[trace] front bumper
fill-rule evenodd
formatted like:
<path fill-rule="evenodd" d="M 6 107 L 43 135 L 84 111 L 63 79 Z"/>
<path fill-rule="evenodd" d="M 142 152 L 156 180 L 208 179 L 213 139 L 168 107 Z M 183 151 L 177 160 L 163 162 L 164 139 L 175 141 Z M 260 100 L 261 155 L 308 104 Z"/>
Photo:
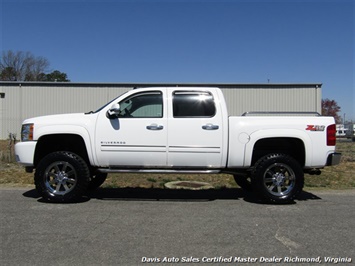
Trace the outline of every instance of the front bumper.
<path fill-rule="evenodd" d="M 35 141 L 29 141 L 25 142 L 20 142 L 15 145 L 15 151 L 16 161 L 20 164 L 26 166 L 33 166 L 34 164 L 34 156 L 37 142 Z"/>
<path fill-rule="evenodd" d="M 325 165 L 330 166 L 338 165 L 340 162 L 341 157 L 341 153 L 331 153 L 333 154 L 329 154 L 327 160 L 327 164 Z"/>

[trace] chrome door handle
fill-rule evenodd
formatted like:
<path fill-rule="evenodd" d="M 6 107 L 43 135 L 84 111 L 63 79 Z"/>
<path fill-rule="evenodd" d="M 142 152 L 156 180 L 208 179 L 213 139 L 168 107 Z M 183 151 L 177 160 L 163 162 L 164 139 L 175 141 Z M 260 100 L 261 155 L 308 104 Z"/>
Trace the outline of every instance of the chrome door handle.
<path fill-rule="evenodd" d="M 161 125 L 153 124 L 145 127 L 149 130 L 162 130 L 164 127 Z"/>
<path fill-rule="evenodd" d="M 202 129 L 207 130 L 215 130 L 219 129 L 219 126 L 217 125 L 209 124 L 205 124 L 207 125 L 204 125 L 203 124 Z"/>

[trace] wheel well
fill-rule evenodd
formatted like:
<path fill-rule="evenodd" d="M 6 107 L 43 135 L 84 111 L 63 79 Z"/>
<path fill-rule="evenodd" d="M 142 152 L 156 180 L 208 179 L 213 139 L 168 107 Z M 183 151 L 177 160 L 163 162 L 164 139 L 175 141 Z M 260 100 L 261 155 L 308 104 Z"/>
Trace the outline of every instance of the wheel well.
<path fill-rule="evenodd" d="M 59 151 L 69 151 L 74 153 L 78 155 L 82 158 L 89 164 L 89 161 L 87 151 L 84 140 L 81 136 L 72 134 L 55 134 L 43 136 L 39 139 L 37 143 L 34 161 L 35 168 L 38 163 L 43 157 L 52 152 Z"/>
<path fill-rule="evenodd" d="M 293 138 L 265 138 L 267 139 L 262 139 L 256 142 L 253 150 L 252 165 L 254 165 L 257 160 L 266 155 L 272 153 L 282 153 L 287 154 L 291 156 L 298 161 L 301 166 L 304 166 L 305 162 L 305 149 L 304 144 L 301 139 Z"/>

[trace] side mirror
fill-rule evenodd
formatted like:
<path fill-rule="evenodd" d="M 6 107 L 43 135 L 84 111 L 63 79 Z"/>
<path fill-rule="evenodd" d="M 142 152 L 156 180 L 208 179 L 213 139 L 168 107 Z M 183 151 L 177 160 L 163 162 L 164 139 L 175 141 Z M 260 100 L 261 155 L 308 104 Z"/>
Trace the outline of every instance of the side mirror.
<path fill-rule="evenodd" d="M 107 112 L 107 116 L 108 118 L 112 118 L 118 116 L 120 112 L 120 105 L 118 103 L 114 103 L 116 104 L 113 104 L 109 110 Z"/>

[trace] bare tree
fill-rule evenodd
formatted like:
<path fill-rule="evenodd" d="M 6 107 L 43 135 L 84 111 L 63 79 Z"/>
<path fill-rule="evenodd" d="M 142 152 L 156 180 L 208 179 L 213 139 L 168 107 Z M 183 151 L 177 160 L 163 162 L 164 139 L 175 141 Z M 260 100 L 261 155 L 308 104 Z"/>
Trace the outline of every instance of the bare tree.
<path fill-rule="evenodd" d="M 15 51 L 10 50 L 8 51 L 3 51 L 0 61 L 0 66 L 1 80 L 16 81 L 37 81 L 42 79 L 49 66 L 49 62 L 46 58 L 42 57 L 35 57 L 31 52 Z"/>

